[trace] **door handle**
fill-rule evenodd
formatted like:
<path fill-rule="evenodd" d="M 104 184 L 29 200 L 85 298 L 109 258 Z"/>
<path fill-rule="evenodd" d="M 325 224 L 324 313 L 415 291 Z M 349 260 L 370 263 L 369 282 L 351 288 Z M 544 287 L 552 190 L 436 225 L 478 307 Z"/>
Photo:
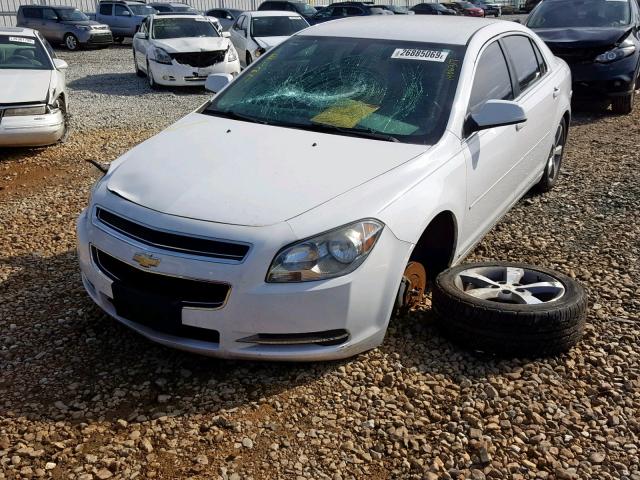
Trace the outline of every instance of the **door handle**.
<path fill-rule="evenodd" d="M 520 123 L 515 125 L 516 131 L 518 131 L 522 130 L 525 126 L 525 124 L 524 123 Z"/>
<path fill-rule="evenodd" d="M 559 87 L 554 87 L 553 92 L 553 97 L 554 99 L 558 97 L 559 95 L 560 90 Z"/>

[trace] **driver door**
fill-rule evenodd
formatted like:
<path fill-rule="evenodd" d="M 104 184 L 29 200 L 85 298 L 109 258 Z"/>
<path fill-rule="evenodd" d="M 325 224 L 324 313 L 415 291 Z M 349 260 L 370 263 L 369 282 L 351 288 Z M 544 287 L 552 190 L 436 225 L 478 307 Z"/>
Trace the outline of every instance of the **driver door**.
<path fill-rule="evenodd" d="M 460 249 L 465 250 L 472 245 L 488 231 L 513 203 L 516 185 L 512 169 L 518 162 L 518 135 L 517 126 L 510 125 L 492 128 L 472 133 L 463 139 L 462 144 L 467 166 L 467 209 L 461 239 L 463 244 Z M 476 61 L 473 85 L 468 107 L 468 115 L 474 114 L 486 101 L 491 99 L 514 100 L 513 87 L 505 55 L 499 42 L 494 40 L 482 52 Z"/>

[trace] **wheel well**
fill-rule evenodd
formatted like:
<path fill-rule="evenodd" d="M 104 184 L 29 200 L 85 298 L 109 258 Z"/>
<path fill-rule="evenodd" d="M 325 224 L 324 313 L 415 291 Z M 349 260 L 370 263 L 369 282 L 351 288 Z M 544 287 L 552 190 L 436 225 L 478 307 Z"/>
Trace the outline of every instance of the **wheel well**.
<path fill-rule="evenodd" d="M 566 111 L 563 116 L 563 120 L 564 120 L 566 125 L 566 129 L 568 130 L 570 125 L 571 115 L 569 111 Z"/>
<path fill-rule="evenodd" d="M 422 234 L 415 246 L 409 260 L 418 261 L 425 267 L 429 280 L 434 280 L 437 275 L 451 265 L 455 251 L 457 239 L 457 225 L 453 213 L 449 211 L 445 211 L 440 213 L 435 217 L 431 221 Z"/>

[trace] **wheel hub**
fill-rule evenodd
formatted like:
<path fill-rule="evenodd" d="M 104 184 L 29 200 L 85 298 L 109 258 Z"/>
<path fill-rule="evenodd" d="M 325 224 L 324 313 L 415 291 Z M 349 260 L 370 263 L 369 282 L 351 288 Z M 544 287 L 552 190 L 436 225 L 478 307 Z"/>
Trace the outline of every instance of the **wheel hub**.
<path fill-rule="evenodd" d="M 404 272 L 403 279 L 405 286 L 402 298 L 402 308 L 407 311 L 413 309 L 421 303 L 425 292 L 427 280 L 426 271 L 422 264 L 415 262 L 409 262 Z"/>

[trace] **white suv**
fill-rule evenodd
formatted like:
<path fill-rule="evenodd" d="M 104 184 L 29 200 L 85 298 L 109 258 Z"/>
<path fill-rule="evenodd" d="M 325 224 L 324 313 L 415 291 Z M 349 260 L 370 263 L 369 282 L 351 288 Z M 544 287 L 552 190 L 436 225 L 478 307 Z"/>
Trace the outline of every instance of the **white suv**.
<path fill-rule="evenodd" d="M 450 17 L 388 16 L 337 21 L 310 27 L 269 51 L 227 86 L 230 75 L 210 75 L 206 86 L 219 93 L 203 107 L 117 159 L 94 188 L 90 204 L 77 220 L 78 250 L 84 285 L 91 298 L 113 317 L 151 339 L 166 345 L 213 356 L 284 360 L 314 360 L 347 357 L 381 344 L 393 309 L 419 301 L 427 278 L 460 261 L 524 193 L 535 185 L 545 191 L 556 183 L 569 122 L 571 81 L 569 70 L 529 29 L 512 22 Z"/>

